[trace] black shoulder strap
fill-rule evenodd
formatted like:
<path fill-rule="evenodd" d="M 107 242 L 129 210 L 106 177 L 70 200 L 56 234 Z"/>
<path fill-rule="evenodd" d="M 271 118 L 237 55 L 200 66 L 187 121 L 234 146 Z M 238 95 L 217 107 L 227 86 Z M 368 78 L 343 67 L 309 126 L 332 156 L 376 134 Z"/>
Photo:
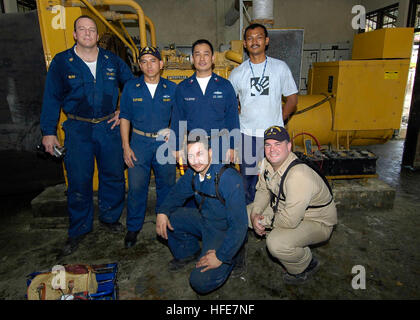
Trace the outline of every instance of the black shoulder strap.
<path fill-rule="evenodd" d="M 278 208 L 278 204 L 279 200 L 285 201 L 285 196 L 283 188 L 285 178 L 290 169 L 296 165 L 300 164 L 304 164 L 306 165 L 316 172 L 322 179 L 328 188 L 329 191 L 331 195 L 331 197 L 330 201 L 326 204 L 315 206 L 308 206 L 307 209 L 310 208 L 319 208 L 327 206 L 333 201 L 333 193 L 330 185 L 327 179 L 326 178 L 315 166 L 311 165 L 307 162 L 303 161 L 299 159 L 294 159 L 290 164 L 285 171 L 281 178 L 277 200 L 273 209 L 274 209 L 276 212 Z"/>
<path fill-rule="evenodd" d="M 285 196 L 283 188 L 285 178 L 290 169 L 296 165 L 303 163 L 305 163 L 299 159 L 294 159 L 296 160 L 292 161 L 285 171 L 281 178 L 281 179 L 279 187 L 279 193 L 278 198 L 282 197 L 281 200 L 283 201 L 285 200 Z"/>
<path fill-rule="evenodd" d="M 216 195 L 219 200 L 224 206 L 225 204 L 225 200 L 221 195 L 219 191 L 219 185 L 222 174 L 229 168 L 230 168 L 236 171 L 237 172 L 236 168 L 235 168 L 234 164 L 230 163 L 229 164 L 225 164 L 216 175 L 215 180 L 215 187 Z"/>
<path fill-rule="evenodd" d="M 195 175 L 195 172 L 192 178 L 192 189 L 195 194 L 199 194 L 202 198 L 201 202 L 198 205 L 199 211 L 201 211 L 202 205 L 204 201 L 205 197 L 214 199 L 218 199 L 224 206 L 225 204 L 225 200 L 221 195 L 219 191 L 219 184 L 222 174 L 227 170 L 225 169 L 231 168 L 237 171 L 234 165 L 232 164 L 226 164 L 218 171 L 220 172 L 216 173 L 215 180 L 215 189 L 216 195 L 210 195 L 196 190 L 194 179 Z"/>
<path fill-rule="evenodd" d="M 279 190 L 275 204 L 273 207 L 274 212 L 277 212 L 279 200 L 285 201 L 285 195 L 283 189 L 284 181 L 287 174 L 291 168 L 298 164 L 302 163 L 302 161 L 298 159 L 293 160 L 290 164 L 286 169 L 281 178 L 279 186 Z"/>
<path fill-rule="evenodd" d="M 196 174 L 195 172 L 192 177 L 192 182 L 191 180 L 192 187 L 192 191 L 193 189 L 194 194 L 198 194 L 202 197 L 200 203 L 198 203 L 198 202 L 195 196 L 194 195 L 194 200 L 198 208 L 199 212 L 201 212 L 202 206 L 204 202 L 205 198 L 205 197 L 214 198 L 216 199 L 217 197 L 215 196 L 206 194 L 200 191 L 197 191 L 195 185 L 195 181 L 194 181 Z"/>

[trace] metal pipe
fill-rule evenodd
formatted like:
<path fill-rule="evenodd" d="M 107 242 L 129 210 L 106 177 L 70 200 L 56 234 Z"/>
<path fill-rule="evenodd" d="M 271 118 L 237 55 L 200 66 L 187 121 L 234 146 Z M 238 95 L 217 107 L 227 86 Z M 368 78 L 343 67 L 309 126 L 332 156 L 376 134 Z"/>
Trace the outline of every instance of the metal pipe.
<path fill-rule="evenodd" d="M 139 51 L 132 38 L 125 27 L 122 21 L 120 20 L 118 20 L 119 24 L 120 24 L 121 28 L 122 29 L 129 40 L 131 44 L 132 45 L 136 52 L 136 56 L 138 57 L 139 55 Z"/>
<path fill-rule="evenodd" d="M 117 21 L 120 20 L 133 20 L 138 21 L 138 15 L 136 14 L 119 13 L 114 11 L 105 11 L 100 13 L 109 20 Z M 145 16 L 145 20 L 148 25 L 149 25 L 151 37 L 151 45 L 155 47 L 157 46 L 156 43 L 156 30 L 154 24 L 151 19 L 147 16 Z"/>
<path fill-rule="evenodd" d="M 146 23 L 149 25 L 151 37 L 151 43 L 153 47 L 157 47 L 156 38 L 156 30 L 154 24 L 150 18 L 146 16 L 145 17 Z"/>
<path fill-rule="evenodd" d="M 252 22 L 250 21 L 252 20 L 248 13 L 246 8 L 243 2 L 245 0 L 239 0 L 240 7 L 239 12 L 240 10 L 240 27 L 239 25 L 240 40 L 244 40 L 242 32 L 243 34 L 244 21 L 243 16 L 245 11 L 246 18 L 248 19 L 248 22 Z"/>
<path fill-rule="evenodd" d="M 122 36 L 120 34 L 106 19 L 100 12 L 96 10 L 92 4 L 89 2 L 94 2 L 91 0 L 79 0 L 81 1 L 85 4 L 87 8 L 91 11 L 109 28 L 132 52 L 134 62 L 135 61 L 137 61 L 137 55 L 135 50 L 127 40 Z"/>
<path fill-rule="evenodd" d="M 242 63 L 243 62 L 243 58 L 241 54 L 231 50 L 227 51 L 226 50 L 225 57 L 226 58 L 233 61 L 238 63 Z"/>
<path fill-rule="evenodd" d="M 135 10 L 138 17 L 139 25 L 140 44 L 142 48 L 147 46 L 146 29 L 145 17 L 144 12 L 140 5 L 134 1 L 130 0 L 80 0 L 83 1 L 86 5 L 86 1 L 93 5 L 97 5 L 99 6 L 106 5 L 127 6 L 132 8 Z"/>

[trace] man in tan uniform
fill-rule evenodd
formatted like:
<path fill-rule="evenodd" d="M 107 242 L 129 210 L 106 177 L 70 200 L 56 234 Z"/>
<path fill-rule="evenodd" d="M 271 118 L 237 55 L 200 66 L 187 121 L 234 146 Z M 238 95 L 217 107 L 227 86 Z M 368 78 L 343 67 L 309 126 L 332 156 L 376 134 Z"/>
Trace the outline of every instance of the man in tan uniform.
<path fill-rule="evenodd" d="M 284 282 L 290 284 L 298 284 L 304 282 L 319 269 L 319 262 L 312 254 L 308 246 L 328 240 L 337 221 L 336 207 L 330 189 L 318 173 L 305 164 L 302 164 L 291 150 L 291 144 L 289 134 L 283 127 L 273 126 L 266 130 L 264 136 L 264 145 L 265 157 L 262 163 L 254 202 L 247 206 L 250 227 L 260 236 L 268 235 L 266 241 L 269 252 L 280 261 L 287 271 L 283 276 Z M 279 186 L 284 175 L 282 187 Z"/>

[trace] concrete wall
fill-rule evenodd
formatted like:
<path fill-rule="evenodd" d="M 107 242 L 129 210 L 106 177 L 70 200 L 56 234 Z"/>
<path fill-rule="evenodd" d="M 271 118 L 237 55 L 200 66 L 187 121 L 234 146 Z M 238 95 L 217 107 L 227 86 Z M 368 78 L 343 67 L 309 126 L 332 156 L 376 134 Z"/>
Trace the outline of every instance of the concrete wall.
<path fill-rule="evenodd" d="M 307 0 L 284 0 L 282 1 L 274 1 L 274 28 L 303 28 L 305 31 L 305 43 L 328 43 L 352 41 L 355 31 L 351 28 L 351 23 L 353 16 L 351 12 L 353 6 L 360 2 L 353 0 L 319 0 L 315 1 Z"/>
<path fill-rule="evenodd" d="M 189 45 L 199 38 L 208 38 L 218 49 L 221 44 L 229 44 L 229 42 L 240 38 L 239 20 L 232 26 L 225 26 L 225 16 L 235 0 L 136 0 L 142 7 L 146 15 L 150 17 L 156 26 L 157 43 L 161 48 L 172 43 L 179 45 Z M 353 17 L 351 10 L 354 5 L 360 4 L 361 0 L 274 0 L 274 28 L 305 28 L 305 43 L 321 43 L 352 42 L 355 32 L 350 25 Z M 129 27 L 130 34 L 138 35 L 138 29 Z M 248 11 L 252 15 L 252 7 Z M 243 24 L 247 25 L 246 19 Z"/>
<path fill-rule="evenodd" d="M 4 5 L 5 13 L 16 13 L 18 12 L 17 5 L 17 1 L 15 0 L 5 0 L 3 1 Z"/>
<path fill-rule="evenodd" d="M 214 0 L 136 0 L 141 6 L 145 13 L 153 22 L 156 28 L 156 36 L 159 48 L 162 48 L 172 43 L 179 45 L 190 45 L 196 40 L 200 38 L 206 38 L 214 44 L 217 42 L 217 28 L 219 24 L 217 22 L 217 7 L 218 2 Z M 127 30 L 133 35 L 138 36 L 138 29 L 130 26 Z M 115 8 L 122 8 L 120 7 L 112 7 Z"/>

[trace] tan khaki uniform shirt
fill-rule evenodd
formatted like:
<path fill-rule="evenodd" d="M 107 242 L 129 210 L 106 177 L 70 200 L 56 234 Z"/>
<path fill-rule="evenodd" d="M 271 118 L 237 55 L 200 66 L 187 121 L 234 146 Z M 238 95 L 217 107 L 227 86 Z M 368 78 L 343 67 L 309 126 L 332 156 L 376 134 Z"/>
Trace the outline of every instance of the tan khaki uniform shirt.
<path fill-rule="evenodd" d="M 291 168 L 287 174 L 283 185 L 283 189 L 285 196 L 285 201 L 279 200 L 278 211 L 274 218 L 273 227 L 290 228 L 296 228 L 302 220 L 310 220 L 323 223 L 328 226 L 332 226 L 337 224 L 337 214 L 335 202 L 333 200 L 328 206 L 320 208 L 308 208 L 306 207 L 326 204 L 331 200 L 331 195 L 328 188 L 320 176 L 309 167 L 301 164 Z M 251 205 L 249 214 L 253 213 L 264 215 L 264 225 L 270 226 L 274 214 L 270 204 L 271 195 L 270 190 L 277 196 L 279 192 L 279 185 L 283 174 L 291 162 L 297 158 L 295 154 L 291 152 L 279 169 L 276 172 L 266 158 L 262 161 L 260 174 L 258 182 L 256 186 L 256 193 L 254 201 Z"/>

